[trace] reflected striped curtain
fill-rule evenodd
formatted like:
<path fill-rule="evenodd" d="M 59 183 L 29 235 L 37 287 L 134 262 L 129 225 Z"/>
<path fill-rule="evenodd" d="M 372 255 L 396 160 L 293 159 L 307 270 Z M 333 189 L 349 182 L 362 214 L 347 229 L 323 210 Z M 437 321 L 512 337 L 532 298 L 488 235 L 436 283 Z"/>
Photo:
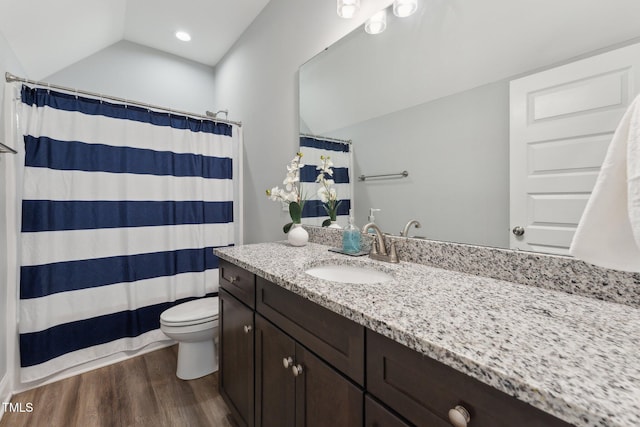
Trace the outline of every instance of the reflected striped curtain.
<path fill-rule="evenodd" d="M 320 156 L 329 156 L 334 164 L 333 171 L 336 191 L 341 202 L 338 208 L 337 217 L 338 223 L 344 227 L 348 222 L 349 209 L 351 208 L 351 197 L 352 191 L 350 178 L 351 156 L 351 145 L 345 142 L 340 142 L 333 140 L 324 139 L 318 136 L 300 136 L 300 150 L 303 154 L 303 161 L 304 165 L 299 176 L 308 199 L 305 203 L 302 215 L 303 223 L 320 226 L 329 217 L 316 192 L 320 186 L 315 181 L 319 172 L 316 168 L 321 164 Z"/>
<path fill-rule="evenodd" d="M 43 378 L 66 368 L 122 351 L 138 349 L 150 343 L 168 339 L 159 329 L 159 317 L 162 311 L 178 303 L 197 297 L 217 295 L 217 261 L 212 248 L 232 245 L 234 236 L 232 168 L 234 144 L 241 143 L 235 126 L 160 112 L 42 89 L 22 86 L 19 120 L 25 147 L 25 160 L 21 234 L 22 254 L 20 286 L 20 341 L 21 377 L 24 382 Z"/>

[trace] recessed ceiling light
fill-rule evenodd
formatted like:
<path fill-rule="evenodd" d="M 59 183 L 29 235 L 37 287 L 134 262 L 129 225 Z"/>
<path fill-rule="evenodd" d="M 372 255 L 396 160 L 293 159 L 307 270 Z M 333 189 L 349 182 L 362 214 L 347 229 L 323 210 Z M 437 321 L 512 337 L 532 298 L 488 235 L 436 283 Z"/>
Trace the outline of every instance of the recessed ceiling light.
<path fill-rule="evenodd" d="M 176 38 L 180 39 L 178 40 L 184 41 L 186 42 L 191 40 L 191 38 L 190 34 L 184 31 L 177 31 L 175 34 Z"/>

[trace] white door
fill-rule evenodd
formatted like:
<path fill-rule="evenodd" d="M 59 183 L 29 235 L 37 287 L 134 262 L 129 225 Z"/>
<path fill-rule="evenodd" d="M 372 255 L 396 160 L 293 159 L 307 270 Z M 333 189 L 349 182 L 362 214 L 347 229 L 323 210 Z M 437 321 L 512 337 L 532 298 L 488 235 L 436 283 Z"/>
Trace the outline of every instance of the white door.
<path fill-rule="evenodd" d="M 592 189 L 615 128 L 640 88 L 640 44 L 635 44 L 512 81 L 510 87 L 510 248 L 566 255 L 574 233 Z M 524 231 L 521 236 L 516 235 L 518 231 Z"/>

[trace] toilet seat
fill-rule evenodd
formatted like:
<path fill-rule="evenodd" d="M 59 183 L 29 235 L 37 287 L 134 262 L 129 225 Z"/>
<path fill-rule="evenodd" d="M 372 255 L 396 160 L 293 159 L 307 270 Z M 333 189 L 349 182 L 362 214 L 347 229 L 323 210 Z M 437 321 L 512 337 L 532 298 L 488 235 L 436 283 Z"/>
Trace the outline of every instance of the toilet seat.
<path fill-rule="evenodd" d="M 202 298 L 177 305 L 164 311 L 160 317 L 160 323 L 167 326 L 191 326 L 211 322 L 217 320 L 218 316 L 218 297 L 209 297 L 207 298 Z"/>

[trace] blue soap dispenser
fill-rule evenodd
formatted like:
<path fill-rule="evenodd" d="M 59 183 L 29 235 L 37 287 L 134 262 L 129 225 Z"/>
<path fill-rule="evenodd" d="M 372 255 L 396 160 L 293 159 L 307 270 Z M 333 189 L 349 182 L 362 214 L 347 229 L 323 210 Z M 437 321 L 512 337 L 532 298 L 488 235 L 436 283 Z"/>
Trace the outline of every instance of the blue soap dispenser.
<path fill-rule="evenodd" d="M 361 237 L 360 230 L 355 226 L 354 222 L 354 218 L 352 210 L 350 208 L 349 215 L 349 220 L 348 224 L 343 231 L 342 244 L 342 248 L 343 252 L 347 253 L 352 254 L 360 252 L 361 248 Z"/>

